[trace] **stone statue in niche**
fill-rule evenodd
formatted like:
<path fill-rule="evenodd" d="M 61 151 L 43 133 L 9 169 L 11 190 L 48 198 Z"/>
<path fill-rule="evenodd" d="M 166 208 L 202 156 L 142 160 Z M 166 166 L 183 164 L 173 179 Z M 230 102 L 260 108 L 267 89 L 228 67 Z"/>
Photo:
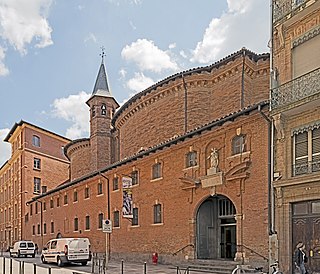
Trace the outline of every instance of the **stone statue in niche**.
<path fill-rule="evenodd" d="M 212 148 L 209 156 L 208 157 L 209 161 L 210 159 L 210 165 L 209 169 L 215 173 L 217 172 L 217 170 L 219 163 L 219 157 L 218 150 L 216 148 Z"/>

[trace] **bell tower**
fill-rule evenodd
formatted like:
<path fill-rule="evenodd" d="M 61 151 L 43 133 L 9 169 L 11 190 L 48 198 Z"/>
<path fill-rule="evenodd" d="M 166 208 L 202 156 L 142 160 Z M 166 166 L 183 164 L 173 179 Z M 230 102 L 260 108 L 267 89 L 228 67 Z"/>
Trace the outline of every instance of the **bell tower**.
<path fill-rule="evenodd" d="M 91 96 L 86 103 L 90 108 L 90 138 L 91 160 L 91 166 L 92 172 L 111 164 L 111 151 L 112 139 L 111 128 L 112 130 L 111 122 L 114 112 L 119 106 L 119 105 L 112 95 L 109 87 L 104 61 L 105 53 L 103 47 L 101 55 L 102 60 L 96 80 L 94 88 Z"/>

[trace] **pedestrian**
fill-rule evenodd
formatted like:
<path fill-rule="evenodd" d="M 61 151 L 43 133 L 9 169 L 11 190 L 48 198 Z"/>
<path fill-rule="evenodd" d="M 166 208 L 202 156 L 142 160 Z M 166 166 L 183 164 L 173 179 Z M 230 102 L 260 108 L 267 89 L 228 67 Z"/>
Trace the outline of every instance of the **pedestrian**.
<path fill-rule="evenodd" d="M 299 242 L 296 247 L 295 254 L 294 259 L 295 257 L 295 264 L 296 266 L 299 270 L 300 274 L 305 274 L 307 273 L 305 265 L 306 262 L 307 264 L 308 258 L 305 251 L 305 245 L 301 242 Z"/>
<path fill-rule="evenodd" d="M 35 254 L 38 254 L 38 246 L 36 242 L 35 247 Z"/>

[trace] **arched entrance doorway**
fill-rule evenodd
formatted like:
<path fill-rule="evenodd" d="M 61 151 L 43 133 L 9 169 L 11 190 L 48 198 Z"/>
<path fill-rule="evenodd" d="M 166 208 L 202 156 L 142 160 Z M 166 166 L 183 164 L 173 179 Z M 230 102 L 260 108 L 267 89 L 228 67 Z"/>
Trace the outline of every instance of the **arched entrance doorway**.
<path fill-rule="evenodd" d="M 234 205 L 227 197 L 220 195 L 216 196 L 210 197 L 199 206 L 196 219 L 197 229 L 196 243 L 197 257 L 199 259 L 234 259 L 236 251 L 236 222 L 235 217 L 236 211 Z"/>

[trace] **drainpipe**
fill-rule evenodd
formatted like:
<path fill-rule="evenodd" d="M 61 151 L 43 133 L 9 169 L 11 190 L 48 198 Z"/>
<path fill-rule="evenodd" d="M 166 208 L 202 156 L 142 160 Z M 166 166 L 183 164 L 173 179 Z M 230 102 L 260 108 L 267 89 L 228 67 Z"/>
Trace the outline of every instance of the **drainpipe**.
<path fill-rule="evenodd" d="M 243 109 L 244 107 L 244 76 L 245 62 L 246 52 L 245 48 L 242 48 L 242 54 L 243 58 L 242 63 L 242 72 L 241 89 L 241 96 L 240 105 L 240 109 Z"/>
<path fill-rule="evenodd" d="M 275 201 L 273 184 L 274 164 L 274 125 L 273 120 L 268 119 L 270 122 L 271 131 L 269 151 L 270 155 L 270 195 L 269 197 L 271 201 L 270 202 L 270 229 L 269 233 L 270 235 L 275 234 L 277 233 L 275 229 Z M 270 82 L 271 88 L 269 94 L 270 98 L 269 99 L 269 111 L 271 112 L 272 103 L 271 99 L 271 91 L 275 82 L 276 76 L 273 59 L 273 50 L 274 46 L 273 31 L 273 24 L 274 16 L 273 18 L 274 10 L 274 0 L 270 0 L 270 40 Z"/>
<path fill-rule="evenodd" d="M 273 136 L 273 125 L 272 121 L 265 113 L 261 111 L 261 105 L 258 106 L 258 111 L 267 122 L 268 124 L 268 175 L 267 179 L 268 183 L 268 219 L 269 235 L 275 234 L 274 229 L 274 195 L 272 183 L 271 178 L 272 178 L 273 170 L 273 166 L 272 168 L 273 163 L 272 158 L 273 160 L 273 152 L 272 154 L 273 148 L 272 144 Z"/>

